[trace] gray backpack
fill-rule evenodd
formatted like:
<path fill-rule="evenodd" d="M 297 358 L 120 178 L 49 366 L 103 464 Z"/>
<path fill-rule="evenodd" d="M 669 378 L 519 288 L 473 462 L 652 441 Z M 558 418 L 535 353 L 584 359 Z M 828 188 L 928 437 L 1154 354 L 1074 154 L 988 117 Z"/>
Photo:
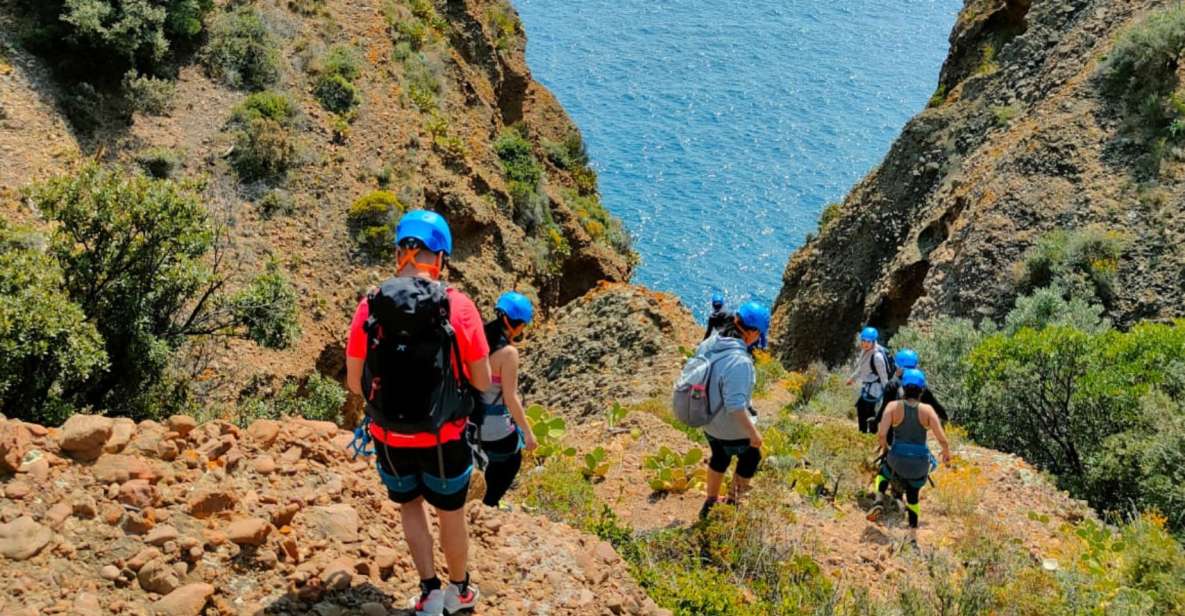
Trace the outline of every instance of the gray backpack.
<path fill-rule="evenodd" d="M 688 359 L 685 363 L 680 376 L 675 382 L 673 394 L 673 413 L 677 420 L 691 427 L 701 427 L 710 423 L 714 416 L 709 387 L 714 363 L 711 356 L 705 353 L 696 355 Z"/>

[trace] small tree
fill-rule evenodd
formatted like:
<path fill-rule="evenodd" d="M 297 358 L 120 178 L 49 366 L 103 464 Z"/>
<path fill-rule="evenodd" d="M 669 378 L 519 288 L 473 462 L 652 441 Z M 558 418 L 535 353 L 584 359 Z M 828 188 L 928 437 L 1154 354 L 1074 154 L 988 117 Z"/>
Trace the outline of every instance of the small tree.
<path fill-rule="evenodd" d="M 265 272 L 254 279 L 250 285 L 231 298 L 230 302 L 236 320 L 245 328 L 247 336 L 262 346 L 279 349 L 286 348 L 300 336 L 300 329 L 297 319 L 298 306 L 297 295 L 290 282 L 280 269 L 276 261 L 268 262 Z"/>
<path fill-rule="evenodd" d="M 82 400 L 98 408 L 126 408 L 131 415 L 151 415 L 146 396 L 164 375 L 173 351 L 188 337 L 218 331 L 224 327 L 210 307 L 224 280 L 215 275 L 218 258 L 211 264 L 207 259 L 216 237 L 197 196 L 188 186 L 91 164 L 73 175 L 58 177 L 30 189 L 30 201 L 55 225 L 48 251 L 62 267 L 65 296 L 79 307 L 103 338 L 111 370 L 91 375 L 79 392 Z"/>
<path fill-rule="evenodd" d="M 260 90 L 269 87 L 278 81 L 280 74 L 280 58 L 277 43 L 258 12 L 248 6 L 244 6 L 218 15 L 211 23 L 208 43 L 202 54 L 202 59 L 210 75 L 232 87 L 253 90 Z"/>
<path fill-rule="evenodd" d="M 59 423 L 69 412 L 69 403 L 64 398 L 64 393 L 78 386 L 106 368 L 107 360 L 99 333 L 79 306 L 66 297 L 62 289 L 63 275 L 56 262 L 37 245 L 39 238 L 27 232 L 10 228 L 0 219 L 0 412 L 6 415 L 51 425 Z"/>

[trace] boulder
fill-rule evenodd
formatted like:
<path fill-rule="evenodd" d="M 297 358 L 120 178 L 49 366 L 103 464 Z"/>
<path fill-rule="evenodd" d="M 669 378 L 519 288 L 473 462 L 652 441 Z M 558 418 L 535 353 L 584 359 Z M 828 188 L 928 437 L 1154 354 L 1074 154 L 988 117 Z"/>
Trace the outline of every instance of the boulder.
<path fill-rule="evenodd" d="M 198 424 L 193 417 L 186 415 L 173 415 L 167 421 L 167 425 L 169 429 L 175 432 L 183 438 L 186 438 L 192 430 L 196 428 Z"/>
<path fill-rule="evenodd" d="M 275 441 L 280 431 L 281 425 L 278 421 L 262 419 L 263 420 L 257 420 L 249 425 L 247 429 L 248 436 L 258 443 L 262 447 L 270 447 Z"/>
<path fill-rule="evenodd" d="M 149 592 L 166 595 L 179 587 L 180 581 L 175 570 L 164 557 L 158 557 L 145 564 L 138 572 L 137 579 L 142 589 Z"/>
<path fill-rule="evenodd" d="M 358 541 L 359 517 L 357 511 L 351 506 L 346 503 L 314 507 L 304 510 L 300 515 L 304 527 L 312 534 L 323 538 L 348 543 Z"/>
<path fill-rule="evenodd" d="M 0 524 L 0 555 L 12 560 L 22 561 L 37 555 L 51 540 L 54 534 L 50 529 L 38 523 L 28 516 L 23 516 L 9 523 Z"/>
<path fill-rule="evenodd" d="M 237 495 L 231 489 L 210 489 L 206 488 L 194 491 L 190 496 L 187 502 L 187 510 L 194 518 L 205 519 L 219 513 L 232 510 L 238 501 Z"/>
<path fill-rule="evenodd" d="M 141 456 L 125 454 L 103 454 L 96 461 L 91 470 L 94 477 L 99 483 L 123 483 L 131 479 L 142 479 L 154 482 L 159 479 L 160 473 L 149 461 Z"/>
<path fill-rule="evenodd" d="M 197 583 L 183 586 L 174 590 L 151 606 L 154 616 L 199 616 L 209 599 L 214 594 L 215 589 L 211 584 Z"/>
<path fill-rule="evenodd" d="M 29 446 L 30 440 L 28 431 L 18 423 L 10 421 L 0 422 L 0 472 L 16 472 L 20 467 L 25 453 Z"/>
<path fill-rule="evenodd" d="M 225 527 L 224 531 L 228 539 L 236 544 L 257 546 L 261 545 L 266 541 L 271 529 L 269 522 L 260 518 L 247 518 L 234 521 Z"/>
<path fill-rule="evenodd" d="M 62 450 L 78 460 L 93 460 L 103 453 L 103 447 L 112 434 L 113 426 L 113 421 L 107 417 L 92 415 L 77 414 L 70 417 L 62 427 L 59 443 Z"/>
<path fill-rule="evenodd" d="M 176 528 L 170 525 L 163 524 L 153 528 L 144 538 L 144 542 L 150 545 L 157 546 L 162 546 L 169 542 L 178 539 L 178 532 Z"/>
<path fill-rule="evenodd" d="M 155 504 L 158 497 L 155 487 L 146 480 L 142 479 L 133 479 L 126 482 L 120 486 L 117 498 L 118 502 L 139 509 L 144 509 Z"/>
<path fill-rule="evenodd" d="M 136 430 L 136 426 L 135 422 L 128 418 L 116 418 L 113 422 L 111 435 L 103 446 L 103 450 L 108 453 L 117 453 L 123 450 L 130 442 Z"/>

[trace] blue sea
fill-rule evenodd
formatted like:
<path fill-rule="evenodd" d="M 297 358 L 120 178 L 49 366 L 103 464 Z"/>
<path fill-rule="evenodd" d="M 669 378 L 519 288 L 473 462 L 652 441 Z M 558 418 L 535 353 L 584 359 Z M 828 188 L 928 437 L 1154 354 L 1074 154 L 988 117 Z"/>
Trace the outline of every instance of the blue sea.
<path fill-rule="evenodd" d="M 634 281 L 678 295 L 702 318 L 713 290 L 725 291 L 731 305 L 751 296 L 769 301 L 776 297 L 788 256 L 814 228 L 825 204 L 838 200 L 882 158 L 906 121 L 924 107 L 935 88 L 960 0 L 516 0 L 528 37 L 527 59 L 535 77 L 555 93 L 583 132 L 607 208 L 624 221 L 643 260 Z"/>

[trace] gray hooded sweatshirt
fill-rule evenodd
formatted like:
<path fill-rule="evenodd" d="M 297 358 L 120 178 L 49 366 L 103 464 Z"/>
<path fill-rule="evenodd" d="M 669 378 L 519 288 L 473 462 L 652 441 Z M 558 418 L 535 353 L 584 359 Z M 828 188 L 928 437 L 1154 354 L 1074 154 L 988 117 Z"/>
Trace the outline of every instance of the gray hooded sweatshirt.
<path fill-rule="evenodd" d="M 707 353 L 713 363 L 711 377 L 708 384 L 714 416 L 711 422 L 703 428 L 707 435 L 720 440 L 732 440 L 749 439 L 748 435 L 737 422 L 733 415 L 740 412 L 751 423 L 755 418 L 748 412 L 755 383 L 756 375 L 753 361 L 743 340 L 714 334 L 699 346 L 697 353 Z"/>

